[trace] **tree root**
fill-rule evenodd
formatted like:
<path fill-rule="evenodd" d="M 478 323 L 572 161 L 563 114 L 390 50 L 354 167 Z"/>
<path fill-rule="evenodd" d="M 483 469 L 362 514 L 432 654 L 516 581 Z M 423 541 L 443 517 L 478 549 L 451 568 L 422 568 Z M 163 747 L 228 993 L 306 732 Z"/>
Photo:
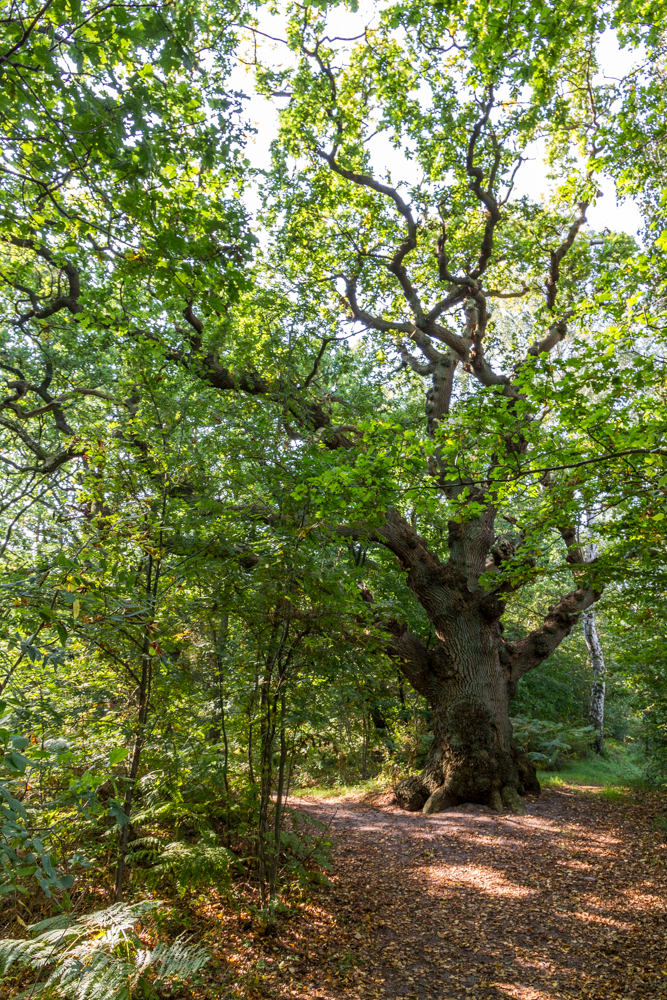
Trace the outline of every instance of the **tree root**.
<path fill-rule="evenodd" d="M 493 788 L 490 795 L 489 802 L 490 808 L 495 812 L 501 814 L 504 810 L 503 801 L 501 791 L 497 788 Z"/>
<path fill-rule="evenodd" d="M 410 776 L 400 781 L 396 786 L 394 791 L 398 805 L 402 808 L 408 811 L 421 811 L 429 797 L 429 793 L 426 787 L 420 778 L 416 776 Z"/>
<path fill-rule="evenodd" d="M 397 804 L 405 810 L 415 812 L 420 811 L 427 815 L 444 811 L 467 800 L 454 794 L 444 786 L 437 787 L 429 796 L 429 790 L 419 776 L 414 775 L 404 779 L 397 784 L 395 791 Z M 499 814 L 507 812 L 517 815 L 525 815 L 527 811 L 526 807 L 518 791 L 514 786 L 507 784 L 500 789 L 496 785 L 489 794 L 488 805 L 493 811 Z"/>
<path fill-rule="evenodd" d="M 429 797 L 422 808 L 422 812 L 427 815 L 443 811 L 453 806 L 457 805 L 459 801 L 457 797 L 453 795 L 442 786 L 433 792 Z"/>
<path fill-rule="evenodd" d="M 519 795 L 516 789 L 509 785 L 502 787 L 502 801 L 507 810 L 517 815 L 525 815 L 527 811 L 525 804 Z"/>

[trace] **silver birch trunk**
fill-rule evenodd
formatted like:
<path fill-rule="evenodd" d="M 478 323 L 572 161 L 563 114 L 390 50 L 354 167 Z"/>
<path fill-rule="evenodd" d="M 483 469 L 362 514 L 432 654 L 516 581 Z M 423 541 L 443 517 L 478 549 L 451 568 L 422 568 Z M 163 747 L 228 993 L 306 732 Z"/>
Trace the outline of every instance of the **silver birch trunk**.
<path fill-rule="evenodd" d="M 594 747 L 597 753 L 602 754 L 604 737 L 605 679 L 606 671 L 602 649 L 597 632 L 595 620 L 595 611 L 592 607 L 583 613 L 583 628 L 586 644 L 591 658 L 594 680 L 591 688 L 589 706 L 589 714 L 590 724 L 595 728 Z"/>

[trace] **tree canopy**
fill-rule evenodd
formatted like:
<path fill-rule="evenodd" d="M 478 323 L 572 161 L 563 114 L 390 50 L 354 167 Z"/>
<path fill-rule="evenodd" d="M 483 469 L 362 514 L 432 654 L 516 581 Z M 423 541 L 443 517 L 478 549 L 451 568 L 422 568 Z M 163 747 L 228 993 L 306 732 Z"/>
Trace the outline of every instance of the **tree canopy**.
<path fill-rule="evenodd" d="M 104 872 L 117 903 L 171 878 L 185 892 L 206 878 L 192 845 L 223 887 L 245 863 L 267 920 L 274 912 L 286 871 L 306 880 L 320 840 L 289 828 L 283 802 L 296 782 L 384 775 L 405 808 L 431 811 L 468 801 L 521 813 L 525 794 L 540 790 L 535 766 L 550 766 L 542 726 L 569 727 L 587 747 L 590 673 L 580 616 L 594 608 L 608 666 L 607 734 L 642 741 L 650 780 L 664 783 L 665 649 L 660 627 L 665 593 L 665 341 L 667 224 L 664 167 L 664 5 L 653 3 L 476 3 L 286 4 L 277 37 L 265 7 L 217 0 L 111 4 L 15 0 L 0 18 L 0 203 L 0 367 L 5 387 L 0 405 L 0 556 L 4 568 L 0 637 L 4 800 L 0 892 L 13 898 L 37 891 L 58 904 Z M 608 180 L 642 212 L 643 228 L 636 236 L 588 223 Z M 276 115 L 269 168 L 253 168 L 246 144 L 264 142 L 237 82 L 239 66 Z M 600 38 L 612 32 L 633 60 L 620 80 L 600 60 Z M 522 169 L 537 154 L 543 159 L 545 197 L 521 193 Z"/>

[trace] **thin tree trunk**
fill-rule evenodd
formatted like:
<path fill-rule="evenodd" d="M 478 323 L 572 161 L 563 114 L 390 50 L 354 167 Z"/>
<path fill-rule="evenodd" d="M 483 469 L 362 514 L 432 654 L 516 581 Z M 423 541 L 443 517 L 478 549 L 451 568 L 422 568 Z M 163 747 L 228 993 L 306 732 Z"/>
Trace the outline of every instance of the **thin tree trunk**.
<path fill-rule="evenodd" d="M 367 758 L 368 750 L 369 728 L 365 706 L 364 707 L 362 718 L 363 733 L 362 756 L 362 780 L 366 781 L 367 775 Z"/>
<path fill-rule="evenodd" d="M 606 671 L 602 649 L 597 632 L 595 618 L 595 611 L 592 606 L 583 615 L 583 628 L 586 644 L 591 658 L 594 680 L 591 688 L 589 706 L 589 714 L 590 724 L 595 728 L 594 743 L 594 749 L 599 754 L 603 754 L 604 744 L 605 677 Z"/>
<path fill-rule="evenodd" d="M 602 649 L 596 629 L 595 610 L 594 606 L 585 611 L 582 617 L 583 631 L 592 664 L 594 679 L 591 689 L 589 703 L 589 720 L 595 731 L 593 746 L 598 755 L 603 753 L 604 744 L 605 675 L 606 671 Z M 587 561 L 594 561 L 598 554 L 597 544 L 593 541 L 589 541 L 585 549 Z M 587 525 L 590 531 L 593 520 L 589 513 L 587 517 Z"/>
<path fill-rule="evenodd" d="M 280 753 L 275 811 L 274 836 L 274 855 L 271 866 L 269 882 L 269 903 L 272 903 L 275 897 L 277 878 L 280 856 L 283 810 L 283 795 L 287 749 L 285 730 L 286 700 L 285 692 L 283 689 L 280 700 L 281 707 L 280 734 Z"/>
<path fill-rule="evenodd" d="M 229 795 L 228 769 L 229 767 L 229 752 L 228 737 L 226 727 L 226 717 L 223 698 L 221 697 L 220 701 L 221 727 L 223 739 L 224 751 L 224 780 L 226 793 L 228 797 Z"/>
<path fill-rule="evenodd" d="M 271 790 L 273 741 L 275 733 L 275 726 L 271 711 L 270 684 L 270 672 L 266 670 L 260 692 L 260 742 L 261 746 L 260 769 L 260 796 L 258 822 L 258 858 L 260 898 L 260 904 L 263 910 L 267 903 L 267 884 L 266 839 L 269 825 L 268 812 Z"/>
<path fill-rule="evenodd" d="M 226 847 L 230 847 L 231 831 L 231 809 L 228 774 L 229 768 L 229 746 L 226 725 L 226 716 L 224 698 L 222 658 L 220 652 L 217 637 L 215 635 L 215 651 L 216 677 L 218 688 L 218 708 L 220 724 L 220 730 L 223 740 L 224 755 L 223 762 L 223 773 L 225 792 L 226 821 L 225 838 Z M 227 622 L 227 616 L 225 616 L 224 627 L 226 640 Z"/>
<path fill-rule="evenodd" d="M 224 781 L 227 798 L 229 795 L 228 771 L 229 761 L 229 749 L 226 725 L 226 717 L 224 699 L 224 674 L 222 656 L 226 649 L 228 626 L 228 617 L 225 613 L 223 617 L 221 633 L 220 637 L 214 632 L 216 680 L 218 691 L 218 710 L 220 722 L 220 729 L 223 740 L 224 752 Z"/>
<path fill-rule="evenodd" d="M 248 710 L 249 727 L 248 734 L 248 743 L 247 752 L 248 758 L 249 780 L 251 785 L 255 785 L 255 778 L 253 766 L 252 755 L 253 734 L 254 720 L 255 700 L 259 685 L 259 676 L 256 670 L 255 677 L 255 682 Z"/>
<path fill-rule="evenodd" d="M 297 728 L 295 727 L 293 735 L 291 750 L 290 749 L 289 765 L 287 773 L 287 780 L 284 799 L 284 804 L 286 807 L 290 792 L 293 774 Z"/>
<path fill-rule="evenodd" d="M 268 650 L 263 677 L 260 687 L 260 726 L 261 754 L 260 795 L 258 826 L 258 848 L 260 895 L 260 903 L 263 910 L 268 903 L 267 890 L 269 886 L 271 866 L 267 866 L 266 852 L 269 829 L 269 809 L 272 787 L 272 760 L 277 720 L 278 693 L 272 695 L 271 687 L 275 669 L 278 665 L 278 687 L 279 689 L 287 664 L 281 662 L 289 628 L 287 624 L 282 626 L 282 635 L 278 640 L 278 625 L 274 627 Z"/>
<path fill-rule="evenodd" d="M 160 572 L 160 561 L 154 562 L 150 554 L 147 561 L 146 578 L 146 591 L 149 608 L 149 621 L 144 628 L 143 644 L 141 661 L 142 665 L 138 696 L 138 707 L 137 726 L 130 769 L 123 807 L 123 811 L 127 819 L 122 828 L 119 845 L 119 855 L 115 885 L 115 897 L 117 902 L 121 901 L 124 875 L 129 838 L 131 810 L 142 750 L 145 742 L 145 730 L 150 707 L 153 667 L 153 659 L 150 653 L 151 640 L 150 627 L 154 618 Z"/>

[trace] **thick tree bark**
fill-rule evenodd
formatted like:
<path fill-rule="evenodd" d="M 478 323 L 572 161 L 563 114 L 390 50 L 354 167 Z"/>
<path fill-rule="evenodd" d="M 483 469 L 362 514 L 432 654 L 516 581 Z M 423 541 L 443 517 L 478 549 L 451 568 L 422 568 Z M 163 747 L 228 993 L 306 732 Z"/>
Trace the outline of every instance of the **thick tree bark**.
<path fill-rule="evenodd" d="M 534 766 L 514 745 L 509 715 L 510 703 L 521 675 L 544 660 L 570 631 L 581 613 L 597 599 L 599 593 L 585 586 L 565 596 L 548 613 L 543 625 L 517 643 L 504 642 L 500 618 L 504 609 L 502 587 L 495 591 L 484 588 L 479 580 L 489 565 L 487 558 L 494 544 L 494 510 L 489 507 L 479 518 L 449 525 L 449 560 L 443 564 L 406 520 L 391 510 L 376 538 L 395 553 L 406 572 L 408 585 L 425 610 L 437 636 L 435 647 L 428 648 L 401 624 L 392 621 L 388 627 L 392 635 L 390 649 L 408 680 L 427 700 L 433 711 L 434 741 L 421 775 L 399 783 L 396 789 L 397 800 L 405 809 L 433 812 L 467 801 L 523 812 L 521 794 L 540 791 Z"/>
<path fill-rule="evenodd" d="M 602 649 L 597 632 L 595 620 L 595 611 L 592 606 L 583 614 L 583 628 L 585 640 L 591 658 L 594 680 L 591 688 L 589 706 L 589 715 L 590 723 L 595 729 L 594 740 L 593 744 L 596 752 L 602 755 L 604 747 L 605 674 L 606 670 Z"/>
<path fill-rule="evenodd" d="M 509 711 L 512 688 L 507 669 L 501 664 L 498 646 L 501 640 L 497 622 L 484 620 L 481 614 L 468 614 L 464 612 L 449 622 L 446 658 L 441 647 L 430 658 L 428 679 L 420 688 L 433 710 L 434 740 L 417 788 L 411 783 L 408 801 L 403 801 L 404 792 L 400 786 L 396 789 L 399 802 L 407 808 L 423 808 L 429 812 L 467 801 L 482 803 L 500 810 L 504 799 L 516 800 L 516 794 L 539 790 L 534 768 L 529 760 L 519 754 L 513 742 Z M 397 647 L 405 644 L 404 637 L 398 637 Z"/>

